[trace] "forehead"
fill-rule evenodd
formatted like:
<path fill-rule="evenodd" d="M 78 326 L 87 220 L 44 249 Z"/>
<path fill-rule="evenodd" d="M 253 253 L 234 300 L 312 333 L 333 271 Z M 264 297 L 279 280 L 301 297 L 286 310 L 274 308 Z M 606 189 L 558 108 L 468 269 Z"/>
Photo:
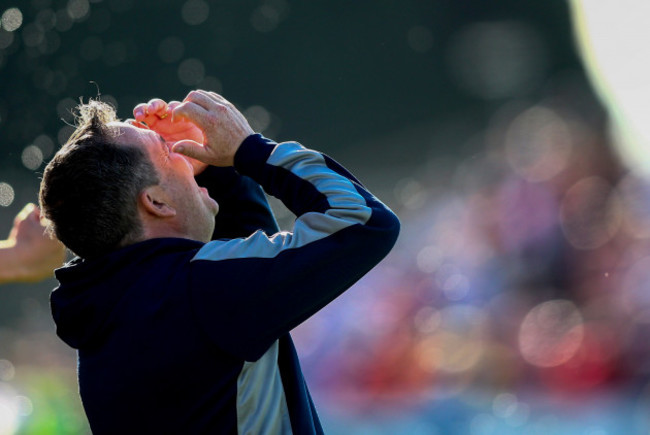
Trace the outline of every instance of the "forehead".
<path fill-rule="evenodd" d="M 165 147 L 158 133 L 151 130 L 136 127 L 127 123 L 121 122 L 110 122 L 107 126 L 115 128 L 115 135 L 114 139 L 116 144 L 127 146 L 134 146 L 145 150 L 151 160 L 155 163 L 163 157 Z"/>
<path fill-rule="evenodd" d="M 155 140 L 157 135 L 152 131 L 135 127 L 127 123 L 121 122 L 110 122 L 107 126 L 115 128 L 115 143 L 122 145 L 134 145 L 136 146 L 149 145 L 151 141 Z"/>

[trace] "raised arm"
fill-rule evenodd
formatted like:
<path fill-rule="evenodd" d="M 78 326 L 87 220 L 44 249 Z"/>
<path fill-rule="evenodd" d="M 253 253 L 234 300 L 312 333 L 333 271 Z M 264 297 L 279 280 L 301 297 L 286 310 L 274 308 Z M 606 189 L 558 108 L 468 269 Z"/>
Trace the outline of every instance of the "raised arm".
<path fill-rule="evenodd" d="M 392 249 L 399 231 L 399 221 L 395 215 L 372 195 L 347 171 L 327 156 L 293 142 L 279 144 L 247 131 L 243 117 L 221 96 L 193 92 L 188 98 L 188 110 L 180 111 L 183 116 L 196 116 L 197 125 L 204 126 L 206 144 L 178 143 L 177 150 L 210 164 L 233 164 L 238 171 L 253 178 L 270 194 L 279 198 L 297 217 L 293 230 L 268 236 L 260 231 L 245 239 L 211 242 L 204 246 L 193 259 L 192 294 L 197 315 L 208 333 L 219 346 L 247 360 L 258 359 L 274 341 L 312 315 L 348 288 L 379 262 Z M 228 132 L 230 119 L 234 119 L 232 131 Z"/>
<path fill-rule="evenodd" d="M 259 184 L 249 177 L 242 175 L 232 167 L 220 167 L 210 166 L 196 177 L 197 184 L 207 189 L 210 196 L 218 202 L 220 210 L 215 219 L 215 228 L 212 239 L 227 239 L 250 236 L 256 231 L 261 230 L 268 234 L 273 234 L 279 230 L 277 223 L 262 189 Z"/>

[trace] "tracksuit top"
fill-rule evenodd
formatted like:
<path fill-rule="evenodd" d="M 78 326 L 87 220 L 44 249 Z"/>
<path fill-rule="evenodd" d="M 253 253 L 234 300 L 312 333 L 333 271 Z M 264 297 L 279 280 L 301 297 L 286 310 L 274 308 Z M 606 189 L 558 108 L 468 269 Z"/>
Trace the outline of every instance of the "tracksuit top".
<path fill-rule="evenodd" d="M 329 157 L 293 142 L 276 143 L 257 134 L 248 137 L 235 154 L 235 168 L 210 168 L 196 178 L 220 204 L 214 238 L 209 244 L 181 238 L 156 238 L 130 245 L 98 258 L 87 260 L 77 258 L 55 272 L 60 285 L 51 293 L 51 307 L 59 338 L 78 351 L 78 379 L 82 403 L 94 434 L 318 434 L 323 432 L 299 364 L 289 331 L 328 304 L 377 264 L 393 248 L 400 226 L 396 215 L 372 195 L 352 175 Z M 292 232 L 279 232 L 259 185 L 269 194 L 279 198 L 297 216 Z"/>

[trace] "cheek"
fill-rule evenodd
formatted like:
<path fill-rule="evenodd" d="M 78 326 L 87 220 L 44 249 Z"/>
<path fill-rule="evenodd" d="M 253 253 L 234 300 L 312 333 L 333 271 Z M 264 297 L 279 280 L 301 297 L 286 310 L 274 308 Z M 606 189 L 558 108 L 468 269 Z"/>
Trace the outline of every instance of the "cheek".
<path fill-rule="evenodd" d="M 191 173 L 193 176 L 194 172 L 194 168 L 192 164 L 193 159 L 191 159 L 174 152 L 173 157 L 175 160 L 174 164 L 177 165 L 179 170 L 185 172 Z"/>

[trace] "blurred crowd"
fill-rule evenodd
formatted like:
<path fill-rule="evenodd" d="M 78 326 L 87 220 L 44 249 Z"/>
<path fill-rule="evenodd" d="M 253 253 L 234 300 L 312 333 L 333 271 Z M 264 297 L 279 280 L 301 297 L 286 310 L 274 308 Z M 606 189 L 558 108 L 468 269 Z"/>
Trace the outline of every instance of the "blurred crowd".
<path fill-rule="evenodd" d="M 520 433 L 647 433 L 650 371 L 650 288 L 650 182 L 622 168 L 607 139 L 604 120 L 596 108 L 577 112 L 578 102 L 567 100 L 564 95 L 529 103 L 509 103 L 496 112 L 485 131 L 475 138 L 483 150 L 457 162 L 442 158 L 432 160 L 424 170 L 397 184 L 396 196 L 401 203 L 402 235 L 395 253 L 355 288 L 296 332 L 309 378 L 336 413 L 398 414 L 406 410 L 417 410 L 422 421 L 444 410 L 437 405 L 454 400 L 466 401 L 469 411 L 455 433 L 504 433 L 498 424 Z M 614 402 L 603 411 L 614 415 L 632 402 L 630 421 L 598 424 L 599 418 L 576 421 L 576 432 L 561 423 L 555 432 L 545 423 L 553 413 L 565 411 L 567 406 L 594 410 L 594 401 L 604 397 Z M 487 415 L 476 412 L 487 407 Z"/>

